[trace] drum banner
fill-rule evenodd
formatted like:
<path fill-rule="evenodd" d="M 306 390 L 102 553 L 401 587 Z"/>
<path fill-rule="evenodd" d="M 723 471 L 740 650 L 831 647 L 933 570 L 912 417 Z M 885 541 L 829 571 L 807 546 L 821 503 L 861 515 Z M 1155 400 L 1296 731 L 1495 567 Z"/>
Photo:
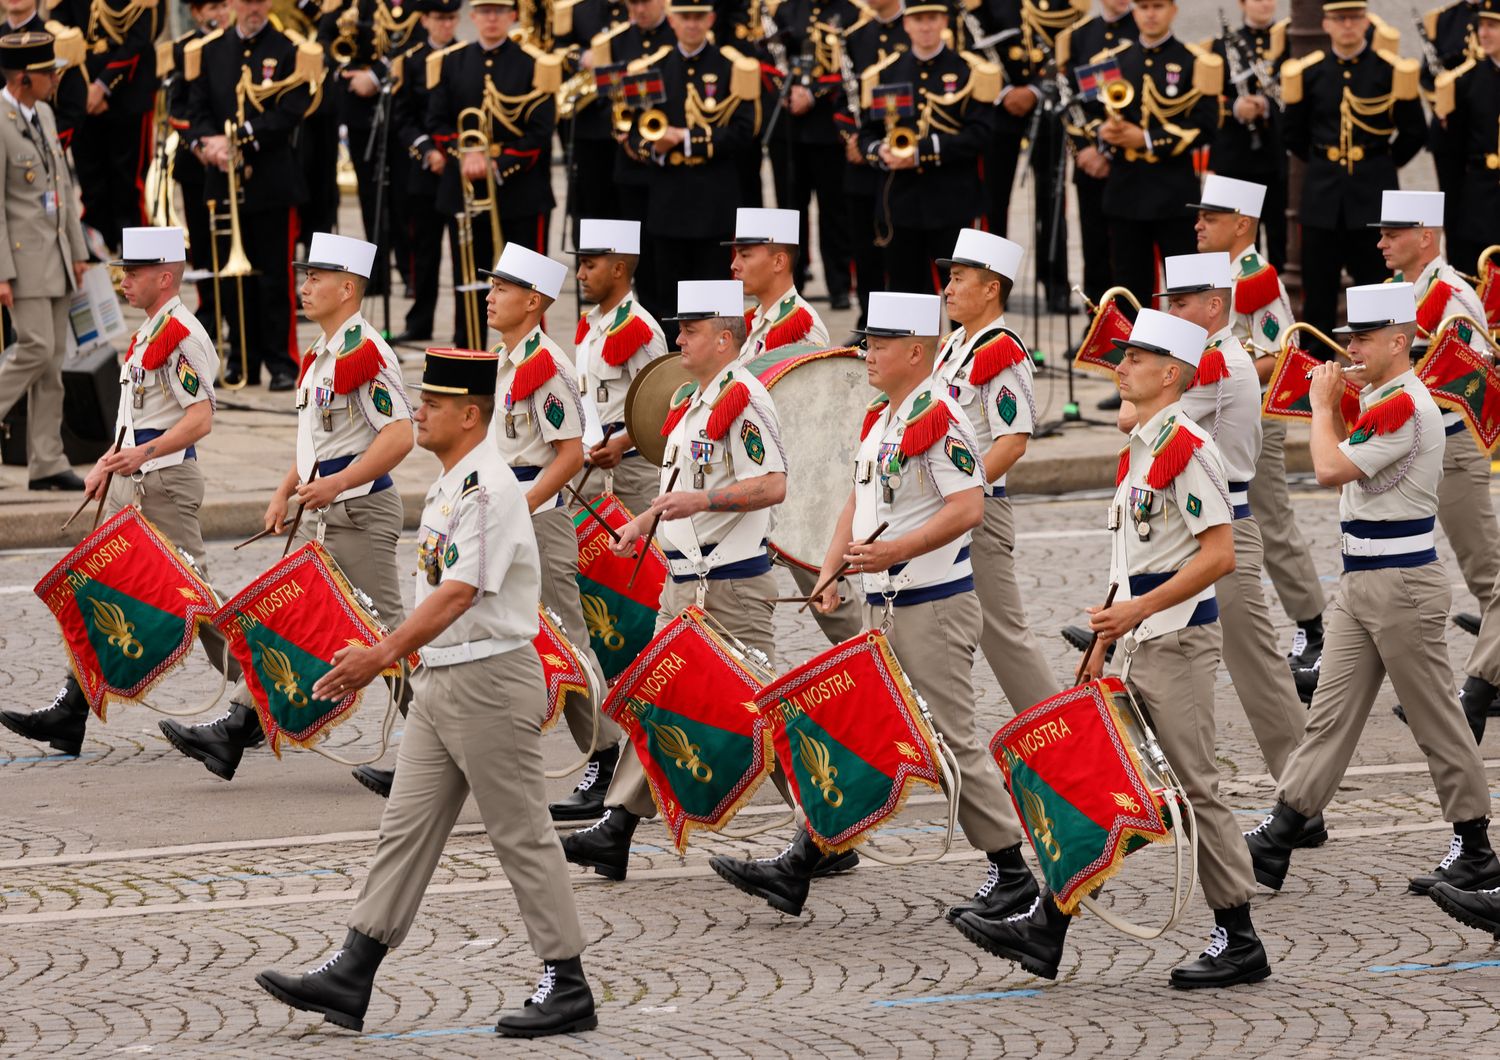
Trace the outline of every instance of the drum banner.
<path fill-rule="evenodd" d="M 755 703 L 762 681 L 706 623 L 706 613 L 691 606 L 664 628 L 615 682 L 602 710 L 625 729 L 639 757 L 653 797 L 679 853 L 685 851 L 690 832 L 695 828 L 720 829 L 752 796 L 771 769 L 770 723 Z"/>
<path fill-rule="evenodd" d="M 181 662 L 192 649 L 200 624 L 209 621 L 217 605 L 211 589 L 174 547 L 132 504 L 113 515 L 46 573 L 33 589 L 58 621 L 72 669 L 92 711 L 104 721 L 109 701 L 139 702 L 162 677 Z"/>
<path fill-rule="evenodd" d="M 1417 364 L 1416 373 L 1438 404 L 1460 414 L 1481 449 L 1490 453 L 1500 439 L 1500 372 L 1474 345 L 1474 328 L 1463 320 L 1455 320 L 1430 342 L 1427 352 Z"/>
<path fill-rule="evenodd" d="M 1123 358 L 1123 351 L 1114 345 L 1113 339 L 1128 339 L 1133 326 L 1133 318 L 1122 309 L 1119 298 L 1111 299 L 1095 314 L 1088 331 L 1075 356 L 1075 363 L 1077 367 L 1113 377 L 1117 367 Z"/>
<path fill-rule="evenodd" d="M 1072 914 L 1084 898 L 1117 872 L 1125 856 L 1146 843 L 1169 840 L 1171 831 L 1156 794 L 1146 785 L 1136 751 L 1115 708 L 1114 696 L 1124 694 L 1124 685 L 1113 676 L 1068 689 L 1022 713 L 996 733 L 989 746 L 1005 777 L 1015 808 L 1035 850 L 1044 877 L 1062 911 Z"/>
<path fill-rule="evenodd" d="M 1297 346 L 1287 346 L 1280 354 L 1266 387 L 1262 405 L 1262 415 L 1269 418 L 1292 420 L 1310 420 L 1312 416 L 1308 373 L 1324 363 Z M 1360 386 L 1346 379 L 1344 393 L 1341 399 L 1341 409 L 1347 430 L 1351 429 L 1360 416 L 1359 397 Z"/>
<path fill-rule="evenodd" d="M 579 554 L 577 579 L 583 611 L 588 626 L 590 642 L 606 679 L 613 679 L 636 658 L 653 636 L 660 595 L 668 573 L 666 557 L 654 542 L 633 587 L 629 583 L 636 564 L 636 556 L 621 558 L 610 551 L 610 535 L 586 512 L 581 509 L 573 516 Z M 615 495 L 607 494 L 589 501 L 590 506 L 617 532 L 634 517 Z"/>
<path fill-rule="evenodd" d="M 314 745 L 355 712 L 364 690 L 356 690 L 336 701 L 312 698 L 311 691 L 318 680 L 333 668 L 333 655 L 346 646 L 373 646 L 383 633 L 354 595 L 352 589 L 327 552 L 311 542 L 260 575 L 213 616 L 213 624 L 225 635 L 231 652 L 240 665 L 271 750 L 280 758 L 282 741 L 304 748 Z M 381 674 L 392 677 L 398 672 L 392 667 Z"/>
<path fill-rule="evenodd" d="M 942 774 L 935 745 L 912 690 L 883 633 L 869 632 L 847 640 L 766 686 L 756 699 L 761 711 L 772 719 L 776 757 L 805 813 L 812 838 L 824 852 L 844 852 L 863 842 L 879 824 L 898 813 L 914 786 L 923 783 L 941 791 Z"/>
<path fill-rule="evenodd" d="M 546 610 L 539 611 L 539 632 L 532 642 L 541 663 L 547 695 L 547 710 L 541 725 L 544 732 L 557 722 L 570 694 L 589 696 L 588 678 L 578 651 L 567 638 L 559 625 Z"/>
<path fill-rule="evenodd" d="M 836 358 L 859 357 L 855 347 L 824 347 L 811 343 L 797 343 L 784 345 L 762 353 L 748 363 L 747 367 L 768 390 L 788 372 L 802 364 L 831 357 Z"/>
<path fill-rule="evenodd" d="M 1481 262 L 1481 273 L 1478 294 L 1482 302 L 1486 315 L 1486 323 L 1493 331 L 1500 331 L 1500 257 L 1486 255 Z"/>

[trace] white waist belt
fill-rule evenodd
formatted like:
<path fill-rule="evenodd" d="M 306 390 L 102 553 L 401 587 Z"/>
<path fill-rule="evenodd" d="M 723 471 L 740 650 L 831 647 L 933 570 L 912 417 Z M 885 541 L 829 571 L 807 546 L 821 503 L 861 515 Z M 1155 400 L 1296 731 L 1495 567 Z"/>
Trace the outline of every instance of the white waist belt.
<path fill-rule="evenodd" d="M 488 638 L 483 640 L 439 647 L 428 646 L 421 649 L 419 653 L 424 666 L 435 668 L 457 665 L 463 663 L 477 661 L 514 650 L 524 645 L 526 641 L 517 641 Z"/>
<path fill-rule="evenodd" d="M 1347 533 L 1342 535 L 1341 549 L 1344 555 L 1355 557 L 1373 557 L 1401 555 L 1426 551 L 1435 548 L 1435 532 L 1430 531 L 1406 537 L 1369 539 L 1357 537 Z"/>
<path fill-rule="evenodd" d="M 1248 485 L 1246 488 L 1238 490 L 1230 490 L 1228 494 L 1230 507 L 1235 507 L 1247 504 L 1249 503 L 1248 494 Z"/>

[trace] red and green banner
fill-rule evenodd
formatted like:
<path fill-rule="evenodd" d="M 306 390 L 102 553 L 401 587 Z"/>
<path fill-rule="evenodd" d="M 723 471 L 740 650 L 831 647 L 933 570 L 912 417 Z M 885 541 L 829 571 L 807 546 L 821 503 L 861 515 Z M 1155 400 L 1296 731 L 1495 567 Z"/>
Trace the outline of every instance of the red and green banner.
<path fill-rule="evenodd" d="M 1113 676 L 1067 689 L 1017 716 L 994 735 L 989 748 L 1006 778 L 1014 806 L 1037 855 L 1042 873 L 1061 910 L 1072 914 L 1081 900 L 1118 871 L 1125 856 L 1148 842 L 1169 840 L 1171 823 L 1163 816 L 1161 797 L 1146 785 L 1139 757 L 1114 703 L 1126 694 L 1123 684 Z"/>
<path fill-rule="evenodd" d="M 1480 269 L 1480 284 L 1477 292 L 1482 302 L 1486 315 L 1486 323 L 1494 332 L 1500 332 L 1500 248 L 1491 247 L 1482 255 L 1479 263 Z"/>
<path fill-rule="evenodd" d="M 1494 364 L 1479 351 L 1473 326 L 1465 320 L 1454 320 L 1432 340 L 1426 353 L 1417 364 L 1416 373 L 1438 404 L 1459 413 L 1481 450 L 1492 452 L 1500 438 L 1500 373 Z"/>
<path fill-rule="evenodd" d="M 756 699 L 761 712 L 771 718 L 776 757 L 805 813 L 812 838 L 824 852 L 839 852 L 858 846 L 881 823 L 898 812 L 916 784 L 925 784 L 941 791 L 941 769 L 933 737 L 921 717 L 915 696 L 883 633 L 871 631 L 841 643 L 766 686 Z"/>
<path fill-rule="evenodd" d="M 569 695 L 589 696 L 588 680 L 584 663 L 554 617 L 543 607 L 539 612 L 539 632 L 532 642 L 541 664 L 547 695 L 547 711 L 540 726 L 544 732 L 553 725 L 561 715 Z"/>
<path fill-rule="evenodd" d="M 633 586 L 629 584 L 636 565 L 636 556 L 621 558 L 610 551 L 610 535 L 586 512 L 581 509 L 573 516 L 579 554 L 577 579 L 583 611 L 588 626 L 590 642 L 606 679 L 613 679 L 636 658 L 654 634 L 660 595 L 669 570 L 664 554 L 654 542 Z M 607 494 L 589 501 L 590 507 L 617 532 L 634 517 L 614 495 Z"/>
<path fill-rule="evenodd" d="M 313 698 L 311 692 L 318 680 L 332 668 L 335 653 L 347 646 L 373 646 L 384 632 L 354 596 L 353 590 L 330 556 L 316 543 L 308 543 L 258 577 L 213 615 L 213 624 L 224 634 L 231 652 L 240 665 L 270 747 L 279 758 L 282 741 L 308 748 L 353 714 L 364 694 L 361 688 L 335 701 Z M 381 674 L 394 677 L 394 667 Z"/>
<path fill-rule="evenodd" d="M 1130 335 L 1136 310 L 1127 300 L 1122 307 L 1123 290 L 1114 297 L 1108 296 L 1117 292 L 1113 290 L 1106 295 L 1101 308 L 1096 308 L 1089 328 L 1075 356 L 1075 366 L 1113 378 L 1117 367 L 1123 358 L 1123 350 L 1114 345 L 1114 339 L 1126 340 Z"/>
<path fill-rule="evenodd" d="M 34 591 L 56 617 L 74 673 L 91 709 L 104 721 L 109 701 L 139 702 L 158 681 L 190 653 L 200 624 L 209 621 L 217 604 L 211 589 L 167 539 L 132 504 L 114 515 L 73 549 L 36 584 Z"/>
<path fill-rule="evenodd" d="M 755 701 L 762 682 L 740 654 L 710 627 L 706 613 L 691 606 L 663 629 L 616 681 L 602 709 L 626 731 L 640 760 L 653 797 L 679 853 L 685 850 L 690 832 L 696 828 L 719 829 L 750 799 L 771 769 L 770 724 Z"/>
<path fill-rule="evenodd" d="M 1312 416 L 1309 373 L 1323 363 L 1300 347 L 1288 345 L 1279 355 L 1271 376 L 1267 383 L 1262 405 L 1262 415 L 1269 418 L 1292 420 L 1310 420 Z M 1344 393 L 1341 399 L 1341 410 L 1348 431 L 1360 417 L 1359 386 L 1346 378 Z"/>

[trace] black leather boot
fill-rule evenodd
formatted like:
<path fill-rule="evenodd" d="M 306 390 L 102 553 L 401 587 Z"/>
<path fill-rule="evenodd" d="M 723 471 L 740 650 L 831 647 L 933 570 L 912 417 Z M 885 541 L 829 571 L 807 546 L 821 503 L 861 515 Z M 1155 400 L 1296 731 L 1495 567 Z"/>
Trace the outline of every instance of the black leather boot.
<path fill-rule="evenodd" d="M 1171 985 L 1180 989 L 1192 989 L 1222 987 L 1262 981 L 1270 976 L 1270 968 L 1264 948 L 1252 925 L 1249 902 L 1232 908 L 1213 911 L 1216 924 L 1206 948 L 1198 958 L 1173 969 L 1170 976 Z"/>
<path fill-rule="evenodd" d="M 1488 818 L 1455 823 L 1448 853 L 1433 872 L 1413 878 L 1409 883 L 1409 892 L 1426 895 L 1437 883 L 1447 883 L 1460 890 L 1474 891 L 1500 887 L 1500 861 L 1491 847 L 1488 835 Z"/>
<path fill-rule="evenodd" d="M 1437 905 L 1452 918 L 1466 925 L 1490 932 L 1496 940 L 1500 942 L 1500 889 L 1465 891 L 1446 883 L 1436 883 L 1428 893 Z"/>
<path fill-rule="evenodd" d="M 368 764 L 359 766 L 351 770 L 351 775 L 362 785 L 383 798 L 389 798 L 392 789 L 394 778 L 394 768 L 386 770 Z"/>
<path fill-rule="evenodd" d="M 48 745 L 62 754 L 76 756 L 80 753 L 89 711 L 87 701 L 76 679 L 69 673 L 50 706 L 33 712 L 0 711 L 0 724 L 23 737 Z"/>
<path fill-rule="evenodd" d="M 860 859 L 857 851 L 851 849 L 838 854 L 823 854 L 813 868 L 812 873 L 812 879 L 818 879 L 828 876 L 841 874 L 852 870 L 858 866 Z"/>
<path fill-rule="evenodd" d="M 1255 829 L 1244 834 L 1252 859 L 1255 877 L 1260 884 L 1280 891 L 1288 870 L 1293 849 L 1297 847 L 1309 820 L 1279 800 L 1272 812 Z"/>
<path fill-rule="evenodd" d="M 581 958 L 576 957 L 545 962 L 542 976 L 535 991 L 520 1010 L 502 1016 L 497 1023 L 495 1031 L 503 1037 L 532 1038 L 585 1031 L 595 1029 L 598 1023 L 593 996 L 581 966 Z"/>
<path fill-rule="evenodd" d="M 1299 622 L 1294 638 L 1292 650 L 1288 655 L 1288 662 L 1293 670 L 1312 668 L 1320 658 L 1324 642 L 1324 630 L 1322 617 L 1320 615 L 1304 622 Z"/>
<path fill-rule="evenodd" d="M 1293 673 L 1294 681 L 1299 698 L 1305 705 L 1311 705 L 1320 678 L 1320 656 L 1310 668 L 1294 668 Z"/>
<path fill-rule="evenodd" d="M 776 858 L 760 859 L 743 859 L 720 856 L 711 857 L 709 864 L 714 871 L 741 891 L 763 899 L 773 908 L 792 916 L 800 916 L 817 864 L 824 858 L 805 826 Z"/>
<path fill-rule="evenodd" d="M 591 757 L 577 785 L 571 794 L 564 799 L 548 806 L 553 821 L 571 821 L 594 820 L 601 816 L 604 808 L 604 798 L 614 775 L 620 749 L 616 746 L 596 751 Z"/>
<path fill-rule="evenodd" d="M 988 869 L 986 879 L 971 899 L 950 907 L 946 914 L 947 921 L 953 922 L 963 913 L 972 911 L 990 919 L 1000 919 L 1029 907 L 1040 891 L 1021 854 L 1021 843 L 1010 847 L 987 853 Z"/>
<path fill-rule="evenodd" d="M 341 949 L 319 967 L 301 975 L 292 975 L 269 969 L 258 974 L 255 981 L 275 998 L 297 1009 L 322 1014 L 328 1022 L 356 1031 L 362 1030 L 377 970 L 388 950 L 387 946 L 351 928 Z"/>
<path fill-rule="evenodd" d="M 1051 980 L 1056 979 L 1067 931 L 1073 918 L 1059 911 L 1050 890 L 1043 888 L 1027 908 L 1008 916 L 991 918 L 974 911 L 964 912 L 953 922 L 958 931 L 976 945 L 990 953 L 1019 963 L 1026 972 Z"/>
<path fill-rule="evenodd" d="M 1322 813 L 1307 818 L 1293 849 L 1310 849 L 1320 847 L 1326 843 L 1329 837 Z"/>
<path fill-rule="evenodd" d="M 1500 695 L 1500 689 L 1479 677 L 1469 675 L 1460 691 L 1459 701 L 1477 744 L 1481 742 L 1486 727 L 1487 717 L 1496 714 L 1500 704 L 1496 702 Z M 1404 725 L 1410 723 L 1402 705 L 1398 704 L 1391 709 L 1393 713 Z"/>
<path fill-rule="evenodd" d="M 228 712 L 212 722 L 188 726 L 174 719 L 159 721 L 159 727 L 168 741 L 183 754 L 204 764 L 211 773 L 227 781 L 233 778 L 244 750 L 257 746 L 265 740 L 256 710 L 232 701 Z"/>
<path fill-rule="evenodd" d="M 1481 616 L 1471 613 L 1456 613 L 1452 620 L 1456 626 L 1473 636 L 1477 636 L 1481 627 Z"/>
<path fill-rule="evenodd" d="M 1088 650 L 1094 639 L 1094 633 L 1086 627 L 1075 625 L 1065 625 L 1060 631 L 1063 638 L 1069 645 L 1080 651 Z M 1106 650 L 1105 658 L 1106 662 L 1111 661 L 1114 653 L 1114 644 L 1110 644 Z"/>
<path fill-rule="evenodd" d="M 563 837 L 561 841 L 565 857 L 569 862 L 593 868 L 596 873 L 608 879 L 622 882 L 626 877 L 631 838 L 641 818 L 621 807 L 609 807 L 595 825 Z"/>

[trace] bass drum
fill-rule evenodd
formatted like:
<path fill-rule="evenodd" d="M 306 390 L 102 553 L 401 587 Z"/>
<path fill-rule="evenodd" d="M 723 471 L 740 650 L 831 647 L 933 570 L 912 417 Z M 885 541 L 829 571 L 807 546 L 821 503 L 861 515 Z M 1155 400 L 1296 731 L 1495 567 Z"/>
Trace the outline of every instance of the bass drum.
<path fill-rule="evenodd" d="M 808 343 L 780 347 L 749 362 L 749 368 L 772 395 L 789 466 L 786 500 L 776 509 L 769 542 L 772 549 L 789 562 L 817 573 L 821 568 L 839 514 L 852 488 L 852 469 L 859 442 L 859 426 L 873 394 L 868 384 L 863 357 L 853 347 L 821 348 Z"/>

